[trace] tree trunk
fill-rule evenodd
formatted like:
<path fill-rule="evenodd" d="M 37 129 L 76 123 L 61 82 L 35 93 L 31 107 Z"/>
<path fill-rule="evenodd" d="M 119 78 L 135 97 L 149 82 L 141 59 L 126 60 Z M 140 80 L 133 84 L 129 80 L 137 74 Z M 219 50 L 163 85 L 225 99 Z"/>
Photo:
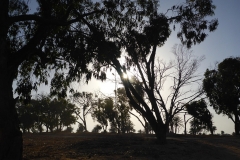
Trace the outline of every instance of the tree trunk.
<path fill-rule="evenodd" d="M 166 127 L 164 126 L 160 126 L 162 127 L 157 127 L 155 131 L 156 139 L 157 137 L 157 142 L 160 144 L 166 144 L 167 140 L 166 142 Z"/>
<path fill-rule="evenodd" d="M 85 132 L 89 132 L 87 130 L 87 126 L 86 121 L 84 116 L 84 121 L 83 121 Z"/>
<path fill-rule="evenodd" d="M 0 52 L 0 76 L 1 74 L 0 83 L 0 159 L 13 160 L 18 159 L 16 160 L 22 159 L 22 133 L 20 130 L 19 125 L 19 121 L 15 106 L 15 101 L 13 97 L 12 85 L 15 73 L 12 67 L 8 67 L 9 61 L 8 63 L 8 59 L 4 56 L 3 52 Z"/>
<path fill-rule="evenodd" d="M 187 135 L 186 126 L 187 123 L 186 118 L 186 112 L 184 115 L 184 134 Z"/>
<path fill-rule="evenodd" d="M 187 135 L 186 125 L 187 123 L 188 122 L 184 122 L 184 134 Z"/>
<path fill-rule="evenodd" d="M 239 126 L 240 128 L 239 118 L 237 113 L 233 114 L 235 115 L 235 134 L 238 135 L 239 135 Z"/>
<path fill-rule="evenodd" d="M 213 134 L 213 126 L 212 122 L 210 122 L 209 127 L 209 129 L 212 136 Z"/>
<path fill-rule="evenodd" d="M 17 160 L 22 159 L 22 133 L 20 130 L 18 117 L 15 106 L 15 101 L 13 97 L 12 85 L 19 65 L 14 65 L 14 61 L 13 56 L 8 51 L 9 47 L 7 43 L 7 37 L 9 26 L 8 22 L 8 18 L 9 0 L 2 0 L 0 7 L 0 160 Z"/>
<path fill-rule="evenodd" d="M 157 142 L 160 144 L 166 144 L 167 140 L 166 142 L 166 137 L 167 131 L 166 133 L 169 124 L 160 124 L 155 121 L 150 121 L 153 119 L 148 119 L 148 117 L 145 118 L 147 118 L 149 122 L 152 127 L 152 129 L 155 133 L 156 139 L 157 137 Z"/>

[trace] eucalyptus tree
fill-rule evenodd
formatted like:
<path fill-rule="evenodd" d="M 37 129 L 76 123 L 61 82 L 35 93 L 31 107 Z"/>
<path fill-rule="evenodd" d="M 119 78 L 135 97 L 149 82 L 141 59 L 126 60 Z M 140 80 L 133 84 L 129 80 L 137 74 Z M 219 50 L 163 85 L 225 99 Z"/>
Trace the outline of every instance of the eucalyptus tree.
<path fill-rule="evenodd" d="M 228 58 L 224 59 L 221 63 L 218 64 L 218 68 L 214 69 L 211 70 L 207 69 L 204 75 L 205 77 L 203 81 L 203 85 L 204 91 L 205 91 L 211 105 L 213 107 L 217 114 L 222 114 L 226 115 L 234 122 L 235 126 L 235 131 L 236 135 L 239 135 L 240 127 L 240 72 L 240 58 L 238 57 L 235 58 L 231 57 L 233 58 Z"/>
<path fill-rule="evenodd" d="M 172 120 L 169 125 L 170 125 L 171 129 L 172 132 L 176 134 L 177 133 L 178 133 L 180 128 L 184 127 L 182 118 L 180 116 L 176 115 L 172 118 Z"/>
<path fill-rule="evenodd" d="M 93 134 L 94 133 L 98 133 L 102 130 L 102 126 L 98 124 L 92 129 Z"/>
<path fill-rule="evenodd" d="M 189 133 L 193 135 L 196 135 L 202 132 L 203 128 L 203 126 L 202 126 L 200 121 L 198 120 L 200 119 L 192 119 L 190 122 L 190 128 Z"/>
<path fill-rule="evenodd" d="M 159 142 L 164 144 L 166 141 L 166 133 L 168 130 L 169 123 L 173 117 L 173 115 L 179 111 L 178 103 L 170 108 L 170 114 L 168 113 L 167 108 L 162 105 L 161 98 L 157 102 L 156 89 L 155 64 L 155 59 L 157 51 L 157 47 L 163 46 L 171 33 L 170 24 L 174 28 L 179 25 L 179 31 L 176 36 L 181 40 L 181 42 L 189 48 L 193 45 L 203 42 L 207 36 L 208 31 L 212 32 L 217 28 L 218 22 L 216 19 L 210 20 L 209 17 L 214 15 L 214 11 L 215 7 L 210 0 L 192 1 L 188 0 L 184 3 L 176 5 L 169 9 L 167 13 L 158 13 L 158 1 L 128 1 L 127 5 L 121 4 L 118 6 L 112 1 L 108 1 L 109 10 L 108 12 L 114 16 L 108 19 L 104 27 L 99 25 L 102 23 L 87 24 L 93 32 L 97 33 L 98 39 L 97 41 L 93 41 L 92 45 L 103 44 L 98 49 L 99 53 L 105 51 L 105 56 L 101 57 L 103 64 L 109 65 L 116 69 L 117 73 L 119 74 L 127 95 L 133 108 L 141 113 L 145 117 L 152 127 Z M 138 93 L 129 79 L 125 79 L 124 75 L 133 67 L 139 75 L 142 86 L 147 98 L 147 101 Z M 185 78 L 180 74 L 178 74 L 174 81 L 177 88 L 173 100 L 175 101 L 179 94 L 179 88 L 192 77 L 185 72 Z M 125 63 L 120 63 L 118 56 L 117 56 L 122 49 L 125 53 Z M 162 112 L 161 107 L 166 115 L 166 122 L 163 118 Z M 134 9 L 130 11 L 129 7 L 133 7 Z M 174 14 L 166 14 L 171 11 Z M 194 70 L 188 70 L 191 74 Z M 196 66 L 195 61 L 192 66 Z M 180 106 L 180 110 L 185 107 Z M 181 56 L 179 60 L 181 64 Z M 111 59 L 106 59 L 107 57 Z"/>
<path fill-rule="evenodd" d="M 26 132 L 30 133 L 31 128 L 35 127 L 34 126 L 35 120 L 36 120 L 36 116 L 37 115 L 33 114 L 34 109 L 32 105 L 31 104 L 27 104 L 25 105 L 19 102 L 17 102 L 16 105 L 17 112 L 19 117 L 20 125 L 20 127 L 24 134 Z"/>
<path fill-rule="evenodd" d="M 200 126 L 197 128 L 205 129 L 211 132 L 212 136 L 214 131 L 215 126 L 213 126 L 212 115 L 208 109 L 207 106 L 207 102 L 206 104 L 205 100 L 202 99 L 198 101 L 194 101 L 190 103 L 185 105 L 186 109 L 188 113 L 189 114 L 193 116 L 193 120 L 191 122 L 192 129 L 194 125 Z"/>
<path fill-rule="evenodd" d="M 35 13 L 30 13 L 29 10 L 35 10 L 34 8 L 30 8 L 29 1 L 25 0 L 2 0 L 0 3 L 0 53 L 0 102 L 1 106 L 0 119 L 0 137 L 1 141 L 0 146 L 0 159 L 21 159 L 22 155 L 22 137 L 19 128 L 18 117 L 15 108 L 15 103 L 17 99 L 13 99 L 13 89 L 12 87 L 14 79 L 18 78 L 17 87 L 17 92 L 20 98 L 29 101 L 31 91 L 36 90 L 40 83 L 48 83 L 47 79 L 50 75 L 49 69 L 57 71 L 51 83 L 52 86 L 62 95 L 66 95 L 65 91 L 68 83 L 58 83 L 65 78 L 63 72 L 57 72 L 64 68 L 69 69 L 67 77 L 69 81 L 74 80 L 82 74 L 87 71 L 87 64 L 92 61 L 95 57 L 91 55 L 89 49 L 85 48 L 86 41 L 90 41 L 84 38 L 88 31 L 84 25 L 85 21 L 93 19 L 98 14 L 104 11 L 98 9 L 97 4 L 90 1 L 74 0 L 65 0 L 61 1 L 49 0 L 37 0 L 37 8 Z M 82 33 L 74 37 L 75 33 L 75 29 Z M 81 56 L 76 54 L 81 52 Z M 77 60 L 79 63 L 75 63 Z"/>
<path fill-rule="evenodd" d="M 74 94 L 73 92 L 72 98 L 73 102 L 77 104 L 78 106 L 75 111 L 76 116 L 77 115 L 81 122 L 78 122 L 80 126 L 82 124 L 84 128 L 84 131 L 88 131 L 87 128 L 86 116 L 92 112 L 94 106 L 95 108 L 96 104 L 96 100 L 94 98 L 92 93 L 88 92 L 75 92 Z"/>
<path fill-rule="evenodd" d="M 91 115 L 92 115 L 93 119 L 94 120 L 95 120 L 99 123 L 100 123 L 101 128 L 106 132 L 107 128 L 108 127 L 110 122 L 113 121 L 115 114 L 114 109 L 113 111 L 114 104 L 113 99 L 109 97 L 108 98 L 102 99 L 98 99 L 98 102 L 97 107 L 94 108 Z"/>
<path fill-rule="evenodd" d="M 176 37 L 180 38 L 181 42 L 189 47 L 195 44 L 200 43 L 205 40 L 207 34 L 207 30 L 211 31 L 215 30 L 218 24 L 217 20 L 209 20 L 209 16 L 213 16 L 215 7 L 210 0 L 205 1 L 187 1 L 184 3 L 177 6 L 173 6 L 170 10 L 174 13 L 171 15 L 157 13 L 157 6 L 154 2 L 149 1 L 140 5 L 152 7 L 142 11 L 152 13 L 142 16 L 146 23 L 137 23 L 135 20 L 134 25 L 127 26 L 126 29 L 121 32 L 123 36 L 115 37 L 120 39 L 123 43 L 120 43 L 124 46 L 126 54 L 126 63 L 122 64 L 116 59 L 111 61 L 112 66 L 115 68 L 120 76 L 131 104 L 133 108 L 137 110 L 145 117 L 152 127 L 159 142 L 164 144 L 166 141 L 166 133 L 168 129 L 169 123 L 173 117 L 173 114 L 168 115 L 167 107 L 164 108 L 160 99 L 159 104 L 156 95 L 155 59 L 157 51 L 157 47 L 163 46 L 171 33 L 170 24 L 179 24 L 179 31 Z M 136 90 L 129 80 L 122 77 L 131 66 L 135 67 L 141 79 L 140 80 L 143 84 L 143 88 L 148 100 L 146 102 L 136 91 Z M 178 89 L 190 78 L 187 74 L 183 77 L 180 73 L 175 79 L 175 83 L 177 86 L 175 94 L 179 94 Z M 161 108 L 163 109 L 166 115 L 166 121 L 164 121 Z M 173 105 L 170 113 L 173 113 L 175 108 L 179 104 Z M 113 11 L 117 9 L 113 7 Z M 112 37 L 110 41 L 114 41 Z M 176 101 L 176 98 L 172 99 Z M 174 111 L 178 111 L 178 108 Z M 186 78 L 182 80 L 181 78 Z"/>
<path fill-rule="evenodd" d="M 115 115 L 111 122 L 113 126 L 113 127 L 117 129 L 118 133 L 124 133 L 128 132 L 133 129 L 133 123 L 131 121 L 129 112 L 130 110 L 130 106 L 129 101 L 124 88 L 118 88 L 116 92 L 117 92 L 117 96 L 116 103 L 113 109 L 115 114 Z"/>

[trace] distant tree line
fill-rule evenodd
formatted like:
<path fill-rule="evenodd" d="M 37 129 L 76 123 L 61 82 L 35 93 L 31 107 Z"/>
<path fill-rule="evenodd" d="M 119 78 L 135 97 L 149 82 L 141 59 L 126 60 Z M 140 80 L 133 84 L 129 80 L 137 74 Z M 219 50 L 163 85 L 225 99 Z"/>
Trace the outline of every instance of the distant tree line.
<path fill-rule="evenodd" d="M 46 132 L 62 131 L 64 127 L 69 127 L 76 122 L 76 117 L 73 113 L 75 112 L 76 108 L 77 107 L 73 104 L 69 102 L 71 101 L 64 99 L 50 98 L 49 96 L 45 95 L 41 95 L 35 99 L 31 99 L 30 103 L 26 104 L 24 102 L 20 102 L 16 103 L 16 106 L 20 121 L 20 128 L 22 129 L 23 133 L 28 132 L 42 132 L 44 127 L 46 128 Z"/>

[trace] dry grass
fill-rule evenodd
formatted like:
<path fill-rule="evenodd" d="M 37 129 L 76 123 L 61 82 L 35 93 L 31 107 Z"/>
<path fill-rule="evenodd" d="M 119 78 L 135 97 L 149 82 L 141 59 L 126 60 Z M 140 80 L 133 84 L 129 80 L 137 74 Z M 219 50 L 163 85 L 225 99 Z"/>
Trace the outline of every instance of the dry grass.
<path fill-rule="evenodd" d="M 153 160 L 155 159 L 168 160 L 187 160 L 191 159 L 198 160 L 215 160 L 213 159 L 224 160 L 228 159 L 231 160 L 240 159 L 240 137 L 236 137 L 228 136 L 230 137 L 212 136 L 185 136 L 181 135 L 168 137 L 168 143 L 165 145 L 161 145 L 157 144 L 153 136 L 148 136 L 132 134 L 123 135 L 105 134 L 29 134 L 23 135 L 24 145 L 23 156 L 25 160 L 35 159 L 42 160 L 79 160 L 92 159 L 100 160 L 115 159 L 113 160 L 124 159 Z"/>

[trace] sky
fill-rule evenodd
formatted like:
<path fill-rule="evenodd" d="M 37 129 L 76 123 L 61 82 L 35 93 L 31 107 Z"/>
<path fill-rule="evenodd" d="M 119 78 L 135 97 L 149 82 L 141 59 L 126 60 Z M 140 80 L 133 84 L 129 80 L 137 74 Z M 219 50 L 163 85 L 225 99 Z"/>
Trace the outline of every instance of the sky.
<path fill-rule="evenodd" d="M 240 11 L 240 0 L 212 0 L 216 7 L 214 18 L 217 18 L 219 21 L 219 25 L 217 29 L 213 32 L 209 33 L 208 37 L 200 44 L 192 47 L 191 49 L 196 56 L 200 56 L 205 55 L 205 60 L 201 64 L 198 73 L 203 75 L 207 68 L 213 68 L 216 62 L 220 62 L 229 57 L 234 56 L 232 57 L 240 56 L 240 17 L 239 19 Z M 108 80 L 105 82 L 95 80 L 91 80 L 89 84 L 87 85 L 82 82 L 79 84 L 73 84 L 79 91 L 89 91 L 91 92 L 100 91 L 108 95 L 114 95 L 113 91 L 115 88 L 115 83 L 113 83 Z M 216 133 L 223 131 L 230 134 L 234 131 L 234 125 L 232 121 L 225 116 L 221 115 L 217 115 L 213 109 L 209 107 L 210 112 L 214 115 L 213 121 L 217 129 Z M 173 32 L 169 38 L 164 46 L 158 49 L 157 54 L 160 58 L 167 61 L 172 58 L 171 50 L 174 44 L 179 44 L 180 40 L 176 38 L 176 32 Z M 160 11 L 166 12 L 166 10 L 172 6 L 183 2 L 183 0 L 160 0 Z M 88 116 L 88 127 L 89 131 L 98 123 L 92 121 L 90 116 Z M 49 87 L 45 86 L 41 86 L 37 94 L 42 93 L 49 93 Z M 143 129 L 141 125 L 137 120 L 133 118 L 133 122 L 136 130 Z M 29 0 L 34 9 L 35 5 L 33 0 Z M 112 79 L 115 77 L 110 77 L 108 78 Z M 179 133 L 183 133 L 182 129 Z M 120 87 L 120 84 L 117 85 Z"/>

